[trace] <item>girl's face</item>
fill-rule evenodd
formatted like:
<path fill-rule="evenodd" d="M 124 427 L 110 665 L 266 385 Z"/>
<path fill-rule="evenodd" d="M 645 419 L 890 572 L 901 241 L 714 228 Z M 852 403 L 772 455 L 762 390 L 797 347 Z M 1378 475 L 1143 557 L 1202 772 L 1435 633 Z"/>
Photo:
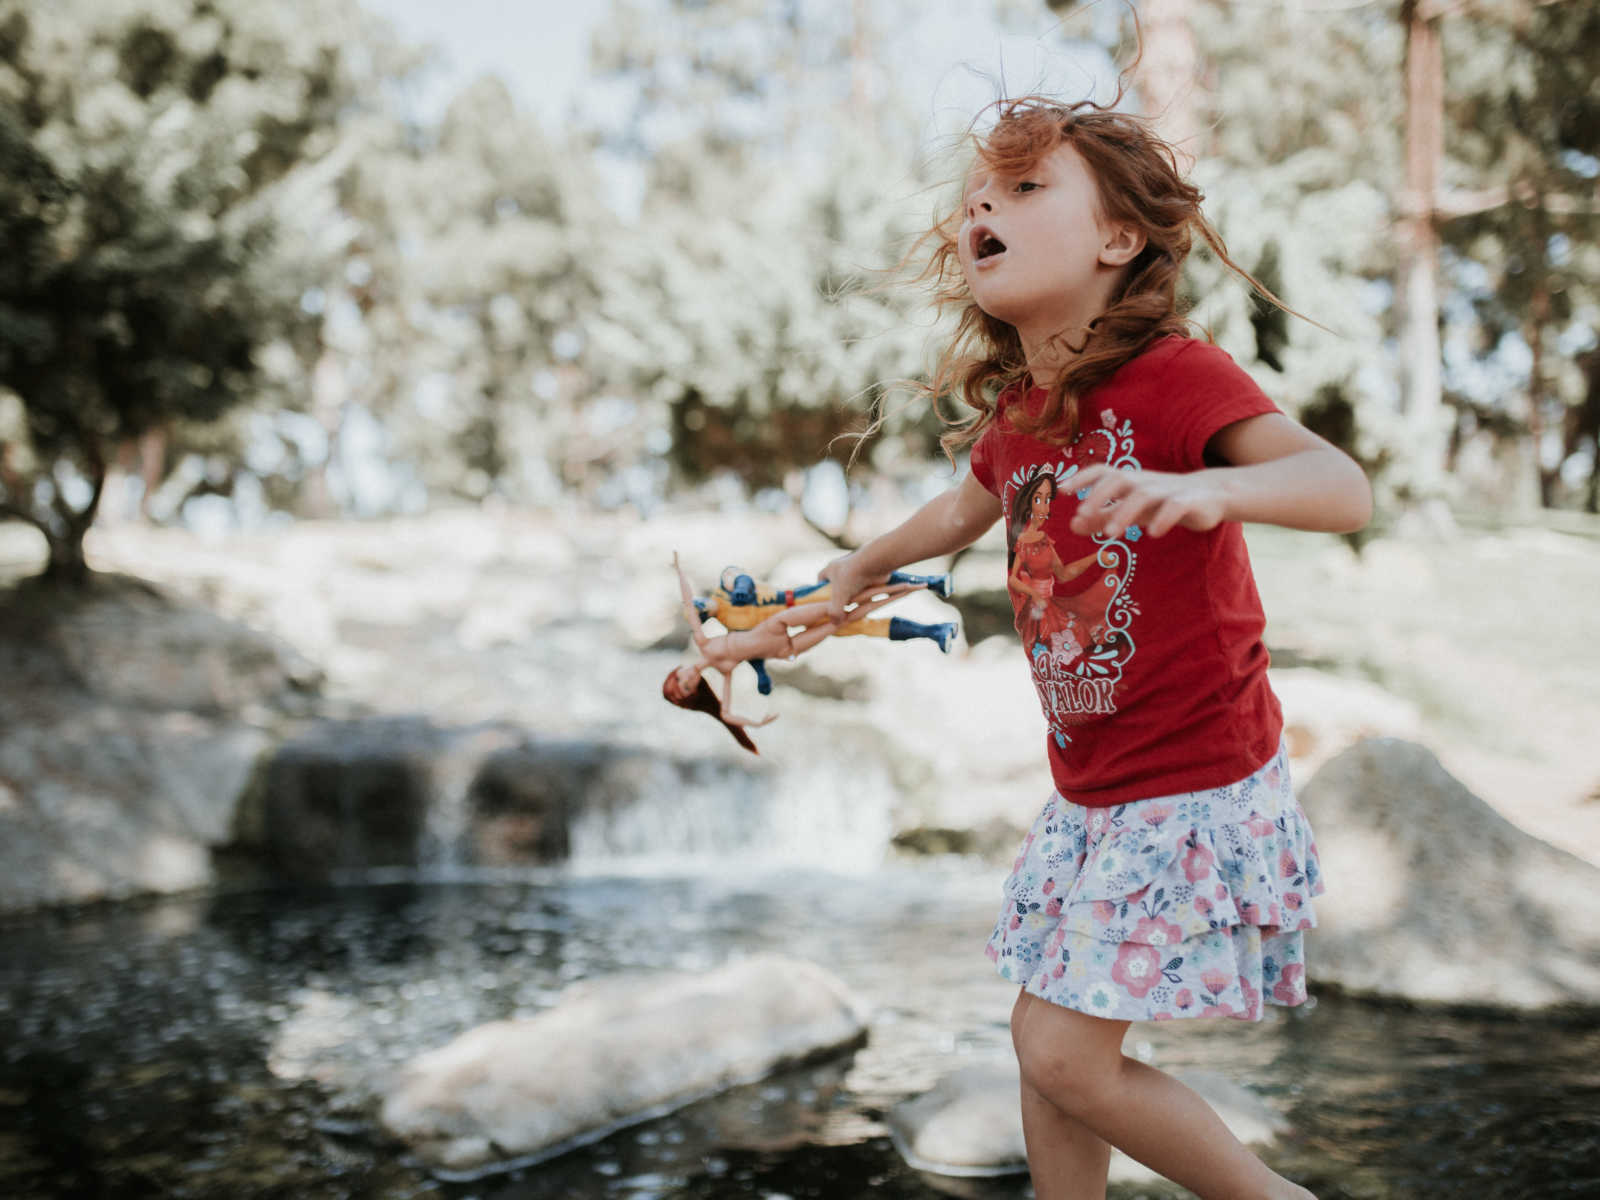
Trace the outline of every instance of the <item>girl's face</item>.
<path fill-rule="evenodd" d="M 997 175 L 980 162 L 967 180 L 958 245 L 961 267 L 975 301 L 986 313 L 1023 331 L 1042 330 L 1047 334 L 1083 325 L 1099 311 L 1085 311 L 1087 299 L 1105 290 L 1108 274 L 1114 274 L 1132 258 L 1117 245 L 1126 230 L 1103 223 L 1095 180 L 1083 158 L 1065 142 L 1043 157 L 1033 170 L 1018 176 Z"/>

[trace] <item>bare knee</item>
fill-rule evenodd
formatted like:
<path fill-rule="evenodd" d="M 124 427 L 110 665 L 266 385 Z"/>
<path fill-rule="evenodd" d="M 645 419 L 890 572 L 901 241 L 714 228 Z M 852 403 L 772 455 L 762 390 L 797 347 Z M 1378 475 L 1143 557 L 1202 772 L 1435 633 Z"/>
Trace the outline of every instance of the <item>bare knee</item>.
<path fill-rule="evenodd" d="M 1108 1030 L 1087 1026 L 1079 1028 L 1080 1021 L 1063 1020 L 1063 1010 L 1024 994 L 1014 1007 L 1011 1020 L 1012 1038 L 1024 1087 L 1031 1089 L 1067 1115 L 1080 1116 L 1111 1104 L 1121 1066 L 1120 1029 L 1113 1038 Z M 1080 1022 L 1092 1022 L 1097 1026 L 1109 1024 L 1085 1017 Z"/>
<path fill-rule="evenodd" d="M 1017 1049 L 1019 1066 L 1023 1085 L 1037 1093 L 1065 1114 L 1081 1118 L 1112 1105 L 1122 1056 L 1109 1063 L 1092 1056 L 1079 1053 L 1071 1046 L 1042 1046 L 1025 1041 Z"/>

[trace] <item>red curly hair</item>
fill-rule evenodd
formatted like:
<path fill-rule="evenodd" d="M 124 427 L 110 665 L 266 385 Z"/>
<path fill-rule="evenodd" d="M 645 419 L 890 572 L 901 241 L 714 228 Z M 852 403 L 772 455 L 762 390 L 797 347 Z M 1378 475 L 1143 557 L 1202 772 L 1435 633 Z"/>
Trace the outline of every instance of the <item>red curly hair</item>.
<path fill-rule="evenodd" d="M 1197 234 L 1223 263 L 1273 303 L 1291 310 L 1229 257 L 1221 237 L 1201 213 L 1202 191 L 1181 176 L 1174 151 L 1146 119 L 1087 101 L 1066 104 L 1039 95 L 995 101 L 998 117 L 987 135 L 973 135 L 976 164 L 1008 177 L 1025 174 L 1059 146 L 1072 146 L 1095 178 L 1102 215 L 1109 221 L 1131 224 L 1144 233 L 1147 245 L 1126 268 L 1109 307 L 1092 320 L 1070 360 L 1057 375 L 1044 404 L 1029 415 L 1018 409 L 1007 420 L 1019 432 L 1052 444 L 1069 443 L 1078 433 L 1078 399 L 1106 380 L 1158 337 L 1191 334 L 1194 326 L 1178 312 L 1176 295 L 1181 267 Z M 1016 328 L 982 311 L 973 297 L 960 268 L 958 231 L 964 213 L 960 203 L 918 240 L 908 259 L 932 247 L 928 263 L 917 278 L 931 286 L 940 311 L 958 310 L 957 330 L 937 363 L 929 383 L 918 388 L 934 398 L 955 393 L 976 416 L 954 420 L 939 414 L 949 428 L 940 441 L 948 453 L 975 441 L 994 420 L 997 393 L 1028 380 L 1027 364 Z"/>
<path fill-rule="evenodd" d="M 662 687 L 663 697 L 676 706 L 694 711 L 704 712 L 718 720 L 742 746 L 751 752 L 759 755 L 759 751 L 746 731 L 723 717 L 721 704 L 710 684 L 703 676 L 698 679 L 693 691 L 684 692 L 677 680 L 677 668 L 667 674 Z"/>

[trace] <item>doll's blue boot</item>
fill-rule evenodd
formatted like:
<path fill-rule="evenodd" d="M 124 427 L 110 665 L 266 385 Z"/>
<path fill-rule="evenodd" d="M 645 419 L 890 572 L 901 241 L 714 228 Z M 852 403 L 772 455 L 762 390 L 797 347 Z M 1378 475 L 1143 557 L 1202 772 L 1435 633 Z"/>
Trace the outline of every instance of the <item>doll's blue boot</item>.
<path fill-rule="evenodd" d="M 935 641 L 943 652 L 948 653 L 954 641 L 959 626 L 955 622 L 935 623 L 921 623 L 898 617 L 890 617 L 889 636 L 890 640 L 909 640 L 919 638 L 925 638 Z"/>
<path fill-rule="evenodd" d="M 907 583 L 925 586 L 936 595 L 943 599 L 948 599 L 952 594 L 953 589 L 950 574 L 928 576 L 916 575 L 896 570 L 889 577 L 889 583 Z"/>

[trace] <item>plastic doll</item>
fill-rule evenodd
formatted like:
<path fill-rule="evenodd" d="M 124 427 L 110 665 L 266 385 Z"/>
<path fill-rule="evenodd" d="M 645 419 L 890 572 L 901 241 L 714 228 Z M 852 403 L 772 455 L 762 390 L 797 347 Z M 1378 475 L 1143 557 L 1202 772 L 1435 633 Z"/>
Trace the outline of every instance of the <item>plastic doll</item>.
<path fill-rule="evenodd" d="M 734 567 L 724 569 L 718 587 L 707 596 L 691 600 L 701 619 L 714 618 L 730 631 L 750 630 L 777 613 L 792 609 L 798 601 L 832 601 L 832 587 L 826 581 L 782 590 L 755 580 L 753 576 Z M 834 636 L 878 636 L 898 640 L 925 638 L 936 641 L 947 653 L 957 627 L 950 623 L 923 624 L 902 618 L 845 624 L 834 631 Z M 951 594 L 951 578 L 948 574 L 925 576 L 895 570 L 887 579 L 888 584 L 907 584 L 914 588 L 926 588 L 946 600 Z M 766 670 L 764 656 L 747 660 L 756 674 L 759 694 L 770 694 L 773 682 Z"/>
<path fill-rule="evenodd" d="M 820 600 L 789 607 L 780 606 L 754 626 L 709 636 L 703 628 L 699 607 L 675 552 L 673 564 L 679 578 L 685 614 L 701 661 L 673 669 L 663 683 L 663 697 L 680 707 L 706 712 L 717 718 L 740 744 L 753 753 L 759 753 L 745 729 L 762 726 L 776 719 L 776 713 L 757 720 L 737 715 L 731 709 L 733 674 L 738 664 L 779 656 L 791 659 L 832 635 L 896 636 L 893 626 L 900 619 L 871 618 L 868 614 L 910 592 L 928 586 L 924 581 L 891 583 L 865 588 L 847 606 L 845 621 L 829 619 L 830 600 Z M 946 652 L 956 627 L 951 623 L 917 628 L 940 630 L 939 643 Z M 721 672 L 724 682 L 720 699 L 704 676 L 708 668 Z"/>

